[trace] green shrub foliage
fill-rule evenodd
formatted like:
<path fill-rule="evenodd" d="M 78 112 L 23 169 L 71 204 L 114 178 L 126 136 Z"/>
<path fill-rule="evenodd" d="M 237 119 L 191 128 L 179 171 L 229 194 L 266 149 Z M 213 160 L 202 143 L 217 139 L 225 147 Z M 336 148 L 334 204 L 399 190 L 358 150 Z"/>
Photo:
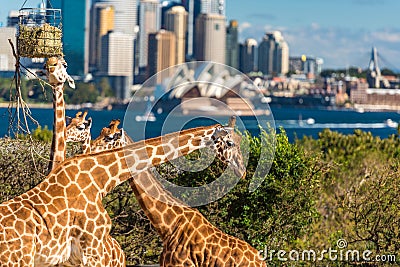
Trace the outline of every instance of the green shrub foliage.
<path fill-rule="evenodd" d="M 249 187 L 258 163 L 262 167 L 268 165 L 268 159 L 259 160 L 261 151 L 260 146 L 260 139 L 248 135 L 243 138 L 243 142 L 248 142 L 250 155 L 246 177 L 239 180 L 238 184 L 226 195 L 220 199 L 207 205 L 199 207 L 200 211 L 215 225 L 224 231 L 247 241 L 258 248 L 262 248 L 266 245 L 283 246 L 291 246 L 300 238 L 309 232 L 311 225 L 318 217 L 315 201 L 315 197 L 319 188 L 319 180 L 323 172 L 317 156 L 306 153 L 300 146 L 289 143 L 285 133 L 281 133 L 276 136 L 276 153 L 270 172 L 264 177 L 257 177 L 264 181 L 255 192 L 249 192 Z M 113 221 L 112 235 L 119 241 L 125 252 L 129 264 L 141 264 L 158 262 L 158 257 L 162 250 L 162 244 L 157 234 L 140 208 L 129 185 L 126 183 L 119 186 L 104 198 L 104 203 Z M 0 139 L 0 147 L 1 191 L 0 200 L 4 201 L 25 191 L 34 186 L 42 180 L 48 164 L 49 142 L 35 141 L 26 138 L 17 140 L 5 139 Z M 222 163 L 216 160 L 211 168 L 195 173 L 178 171 L 170 164 L 164 164 L 158 167 L 158 172 L 176 184 L 196 186 L 208 183 L 215 180 L 227 168 Z M 193 160 L 194 164 L 199 164 L 202 153 L 193 153 L 187 157 Z M 47 140 L 47 134 L 37 134 L 39 140 Z M 265 132 L 263 134 L 270 146 L 274 144 Z M 69 155 L 79 152 L 79 148 L 70 149 Z"/>

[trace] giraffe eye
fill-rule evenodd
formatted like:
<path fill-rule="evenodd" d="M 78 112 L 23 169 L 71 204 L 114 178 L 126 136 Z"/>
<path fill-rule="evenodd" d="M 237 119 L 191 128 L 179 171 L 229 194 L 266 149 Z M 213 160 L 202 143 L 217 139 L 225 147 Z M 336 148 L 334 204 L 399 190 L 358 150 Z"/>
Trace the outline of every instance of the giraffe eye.
<path fill-rule="evenodd" d="M 228 147 L 233 147 L 235 145 L 233 141 L 227 141 L 226 143 Z"/>

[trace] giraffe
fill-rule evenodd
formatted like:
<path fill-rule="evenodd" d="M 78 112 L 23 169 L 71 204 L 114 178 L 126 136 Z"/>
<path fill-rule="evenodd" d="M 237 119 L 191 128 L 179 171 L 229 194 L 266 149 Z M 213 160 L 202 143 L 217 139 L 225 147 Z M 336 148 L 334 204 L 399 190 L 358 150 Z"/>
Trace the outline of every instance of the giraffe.
<path fill-rule="evenodd" d="M 82 116 L 82 112 L 78 112 L 75 118 L 67 117 L 66 142 L 83 142 L 83 149 L 82 153 L 87 154 L 91 153 L 91 135 L 90 131 L 92 123 L 91 117 L 87 120 L 85 120 L 87 114 L 86 110 Z M 104 243 L 104 260 L 105 258 L 104 266 L 122 267 L 126 267 L 126 259 L 125 254 L 118 242 L 111 236 L 108 236 Z M 107 131 L 108 130 L 103 129 L 102 133 L 109 135 L 111 130 L 118 129 L 112 125 L 118 122 L 117 127 L 120 121 L 113 120 L 108 127 L 110 130 Z"/>
<path fill-rule="evenodd" d="M 147 171 L 139 173 L 135 178 L 130 180 L 130 185 L 134 192 L 139 204 L 158 233 L 163 242 L 163 251 L 160 257 L 160 267 L 180 266 L 267 266 L 260 258 L 257 250 L 244 241 L 223 232 L 208 221 L 197 209 L 189 207 L 171 195 L 169 191 L 165 190 L 162 185 L 150 171 Z M 242 162 L 241 156 L 240 147 L 236 146 L 233 154 L 237 157 L 236 162 Z M 241 137 L 234 133 L 233 138 L 235 143 L 240 145 Z M 228 127 L 233 130 L 236 118 L 234 116 L 230 121 Z M 237 175 L 244 175 L 244 167 L 235 169 L 240 171 Z M 102 138 L 112 144 L 111 139 Z M 122 145 L 123 141 L 114 145 Z M 219 150 L 224 151 L 222 146 Z M 228 158 L 233 156 L 224 156 Z M 111 149 L 108 145 L 107 149 Z"/>
<path fill-rule="evenodd" d="M 229 149 L 234 149 L 235 145 L 230 132 L 218 124 L 210 126 L 181 131 L 134 143 L 121 148 L 85 155 L 79 155 L 66 160 L 52 171 L 40 184 L 25 193 L 1 204 L 0 205 L 0 266 L 14 267 L 19 266 L 104 266 L 105 241 L 109 235 L 111 224 L 110 218 L 102 204 L 102 198 L 115 187 L 135 175 L 152 167 L 205 147 L 211 147 L 220 155 L 219 147 L 223 146 Z M 239 166 L 232 158 L 227 158 L 226 162 L 235 169 Z"/>
<path fill-rule="evenodd" d="M 50 160 L 48 168 L 48 173 L 52 170 L 65 160 L 66 152 L 65 153 L 66 143 L 66 129 L 65 108 L 65 104 L 63 95 L 64 89 L 64 84 L 67 80 L 70 87 L 75 88 L 74 80 L 70 77 L 66 71 L 66 63 L 64 59 L 55 57 L 52 57 L 47 60 L 45 64 L 46 74 L 48 81 L 52 88 L 53 98 L 53 108 L 54 112 L 53 125 L 53 134 L 50 155 Z"/>
<path fill-rule="evenodd" d="M 91 152 L 91 134 L 92 118 L 88 118 L 86 121 L 87 111 L 83 112 L 83 116 L 81 111 L 79 111 L 74 118 L 66 117 L 66 142 L 78 142 L 82 143 L 83 155 Z"/>
<path fill-rule="evenodd" d="M 92 152 L 98 152 L 107 150 L 115 148 L 123 147 L 129 143 L 133 143 L 133 141 L 126 133 L 124 129 L 117 129 L 120 123 L 120 119 L 115 119 L 110 122 L 109 127 L 104 127 L 101 132 L 99 136 L 93 142 L 91 149 Z"/>

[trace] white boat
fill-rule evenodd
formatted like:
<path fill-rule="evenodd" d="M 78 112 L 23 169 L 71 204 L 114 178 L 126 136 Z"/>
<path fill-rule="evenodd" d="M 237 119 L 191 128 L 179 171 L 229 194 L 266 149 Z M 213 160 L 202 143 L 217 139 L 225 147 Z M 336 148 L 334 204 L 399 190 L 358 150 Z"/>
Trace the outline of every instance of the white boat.
<path fill-rule="evenodd" d="M 396 128 L 398 127 L 398 123 L 393 121 L 394 120 L 388 119 L 385 121 L 385 123 L 387 126 L 388 127 L 392 128 Z"/>
<path fill-rule="evenodd" d="M 144 114 L 142 115 L 137 115 L 135 116 L 135 120 L 138 122 L 145 122 L 147 121 L 152 122 L 156 121 L 156 118 L 154 114 L 151 110 L 151 106 L 150 102 L 148 102 L 146 110 Z"/>

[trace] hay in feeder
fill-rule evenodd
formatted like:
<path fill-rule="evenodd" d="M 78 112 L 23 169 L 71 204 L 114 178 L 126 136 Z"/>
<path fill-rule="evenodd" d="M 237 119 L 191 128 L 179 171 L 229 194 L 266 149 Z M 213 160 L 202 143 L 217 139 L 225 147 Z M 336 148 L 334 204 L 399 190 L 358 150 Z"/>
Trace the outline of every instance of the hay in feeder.
<path fill-rule="evenodd" d="M 62 49 L 62 30 L 59 28 L 46 23 L 42 25 L 29 26 L 23 25 L 19 25 L 18 42 L 18 52 L 21 57 L 38 58 L 46 58 L 56 56 L 63 56 Z"/>

